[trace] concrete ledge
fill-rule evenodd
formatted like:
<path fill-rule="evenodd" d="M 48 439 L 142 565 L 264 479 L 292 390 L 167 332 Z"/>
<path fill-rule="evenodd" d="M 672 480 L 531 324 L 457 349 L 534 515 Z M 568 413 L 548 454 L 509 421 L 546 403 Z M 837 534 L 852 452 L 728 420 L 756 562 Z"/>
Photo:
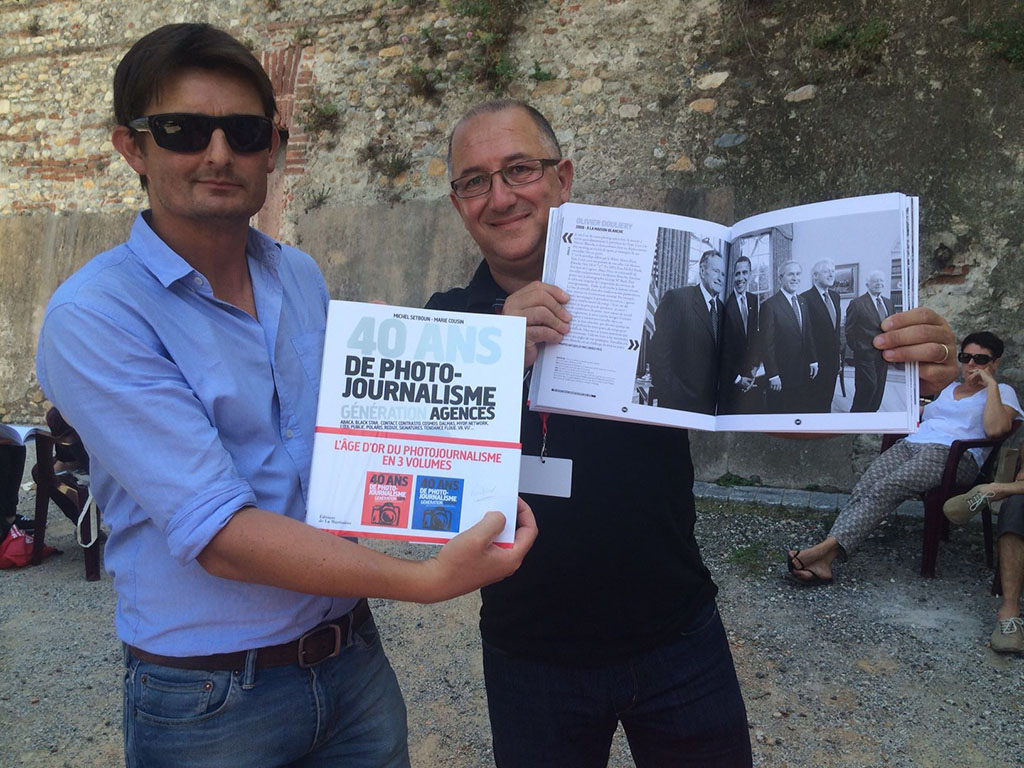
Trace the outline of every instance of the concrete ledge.
<path fill-rule="evenodd" d="M 793 509 L 808 509 L 818 512 L 838 512 L 849 501 L 849 494 L 754 486 L 740 486 L 726 487 L 704 482 L 694 482 L 694 494 L 698 498 L 768 506 L 780 506 Z M 908 517 L 923 518 L 923 503 L 919 500 L 909 500 L 902 503 L 896 510 L 897 514 Z M 980 514 L 970 521 L 967 525 L 980 525 Z"/>

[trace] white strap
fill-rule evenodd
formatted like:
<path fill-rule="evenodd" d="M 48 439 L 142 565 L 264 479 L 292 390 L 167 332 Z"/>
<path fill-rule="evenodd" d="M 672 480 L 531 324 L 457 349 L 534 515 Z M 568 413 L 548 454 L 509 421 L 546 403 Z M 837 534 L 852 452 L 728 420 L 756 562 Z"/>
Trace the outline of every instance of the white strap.
<path fill-rule="evenodd" d="M 78 544 L 84 548 L 92 547 L 98 542 L 99 526 L 95 500 L 90 489 L 87 500 L 78 518 L 76 525 L 76 539 Z M 83 544 L 82 527 L 85 517 L 91 513 L 90 519 L 90 544 Z"/>

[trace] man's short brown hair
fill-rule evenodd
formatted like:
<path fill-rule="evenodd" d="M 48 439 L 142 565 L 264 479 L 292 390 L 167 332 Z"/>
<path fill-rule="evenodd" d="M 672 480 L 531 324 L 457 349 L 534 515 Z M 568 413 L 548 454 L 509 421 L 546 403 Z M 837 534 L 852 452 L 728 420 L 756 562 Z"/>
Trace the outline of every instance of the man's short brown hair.
<path fill-rule="evenodd" d="M 262 103 L 265 116 L 273 119 L 277 110 L 272 83 L 262 66 L 249 49 L 229 34 L 208 24 L 198 23 L 168 24 L 151 32 L 138 40 L 120 61 L 114 74 L 113 91 L 114 118 L 117 125 L 127 126 L 131 120 L 143 116 L 146 109 L 160 94 L 162 88 L 181 71 L 193 68 L 231 73 L 249 82 L 257 92 Z M 146 175 L 140 175 L 141 187 L 147 188 Z"/>

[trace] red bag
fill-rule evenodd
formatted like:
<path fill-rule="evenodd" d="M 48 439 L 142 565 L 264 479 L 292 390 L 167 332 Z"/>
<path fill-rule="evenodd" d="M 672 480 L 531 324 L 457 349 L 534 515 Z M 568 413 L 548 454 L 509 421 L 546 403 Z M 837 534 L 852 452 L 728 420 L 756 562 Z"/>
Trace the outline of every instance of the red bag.
<path fill-rule="evenodd" d="M 0 544 L 0 569 L 25 566 L 30 563 L 34 544 L 34 538 L 24 532 L 15 525 L 11 527 L 7 536 Z M 44 545 L 43 552 L 43 558 L 53 554 L 57 551 L 54 547 Z"/>

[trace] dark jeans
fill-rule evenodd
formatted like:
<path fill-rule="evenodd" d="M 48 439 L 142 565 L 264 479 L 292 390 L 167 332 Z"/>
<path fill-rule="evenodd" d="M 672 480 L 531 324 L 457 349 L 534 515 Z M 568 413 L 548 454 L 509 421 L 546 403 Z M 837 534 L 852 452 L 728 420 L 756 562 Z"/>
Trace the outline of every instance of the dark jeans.
<path fill-rule="evenodd" d="M 126 763 L 129 768 L 257 768 L 279 766 L 294 768 L 325 768 L 332 765 L 347 768 L 409 768 L 405 706 L 397 681 L 382 647 L 374 621 L 369 619 L 352 632 L 352 642 L 337 656 L 304 671 L 297 664 L 256 670 L 253 665 L 240 672 L 225 671 L 211 672 L 171 668 L 140 661 L 126 649 L 124 679 L 124 730 Z"/>
<path fill-rule="evenodd" d="M 606 768 L 611 741 L 621 720 L 637 768 L 744 768 L 752 764 L 746 714 L 725 632 L 714 603 L 710 603 L 689 629 L 667 643 L 617 664 L 595 667 L 561 665 L 513 657 L 484 643 L 483 660 L 496 765 L 500 768 Z"/>
<path fill-rule="evenodd" d="M 16 515 L 19 496 L 19 488 L 22 480 L 26 458 L 26 448 L 22 445 L 16 445 L 2 444 L 0 448 L 0 520 Z"/>

